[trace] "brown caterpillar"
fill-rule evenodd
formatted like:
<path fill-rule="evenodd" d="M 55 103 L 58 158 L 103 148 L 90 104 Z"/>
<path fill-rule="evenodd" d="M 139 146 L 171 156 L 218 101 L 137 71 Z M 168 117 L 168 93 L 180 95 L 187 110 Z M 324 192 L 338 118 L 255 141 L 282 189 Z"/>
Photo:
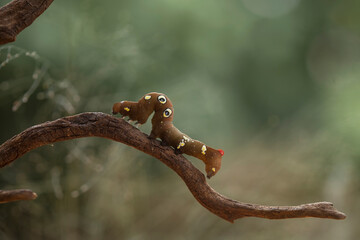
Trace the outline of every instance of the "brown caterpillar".
<path fill-rule="evenodd" d="M 153 111 L 155 112 L 152 121 L 152 130 L 149 137 L 152 138 L 160 138 L 163 144 L 172 146 L 177 154 L 182 153 L 193 156 L 201 160 L 205 163 L 205 168 L 208 178 L 210 178 L 216 174 L 221 168 L 221 161 L 224 151 L 220 149 L 218 150 L 210 147 L 199 141 L 191 139 L 189 136 L 183 133 L 172 124 L 174 112 L 173 106 L 170 100 L 165 94 L 153 92 L 145 95 L 137 102 L 125 101 L 113 104 L 112 114 L 120 113 L 124 117 L 128 116 L 130 121 L 137 121 L 137 124 L 144 124 L 147 120 Z"/>

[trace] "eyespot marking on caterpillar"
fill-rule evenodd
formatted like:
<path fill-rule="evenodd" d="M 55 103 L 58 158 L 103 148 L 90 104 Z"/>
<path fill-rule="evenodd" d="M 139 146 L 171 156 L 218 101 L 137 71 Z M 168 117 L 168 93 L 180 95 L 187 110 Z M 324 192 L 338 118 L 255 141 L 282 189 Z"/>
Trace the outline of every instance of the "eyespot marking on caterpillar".
<path fill-rule="evenodd" d="M 147 95 L 143 98 L 146 100 L 150 100 L 151 98 L 151 96 L 149 95 Z"/>
<path fill-rule="evenodd" d="M 214 172 L 216 172 L 216 169 L 214 168 L 210 169 Z"/>
<path fill-rule="evenodd" d="M 206 153 L 206 149 L 207 151 L 206 145 L 203 145 L 201 149 L 201 152 L 204 156 Z"/>
<path fill-rule="evenodd" d="M 164 110 L 163 115 L 166 119 L 168 117 L 172 114 L 172 110 L 169 108 L 168 108 Z"/>
<path fill-rule="evenodd" d="M 159 97 L 158 95 L 158 101 L 163 104 L 165 104 L 167 101 L 165 96 L 164 95 L 160 95 Z"/>
<path fill-rule="evenodd" d="M 129 112 L 130 110 L 130 108 L 129 107 L 125 107 L 124 110 Z"/>

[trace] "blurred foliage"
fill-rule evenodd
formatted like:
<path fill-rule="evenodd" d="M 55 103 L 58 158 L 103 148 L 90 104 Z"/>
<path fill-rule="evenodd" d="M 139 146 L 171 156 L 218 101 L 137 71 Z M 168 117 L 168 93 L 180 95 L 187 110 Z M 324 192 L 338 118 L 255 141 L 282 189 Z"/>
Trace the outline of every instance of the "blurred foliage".
<path fill-rule="evenodd" d="M 16 42 L 0 47 L 0 71 L 1 143 L 34 124 L 86 111 L 100 111 L 109 113 L 113 103 L 122 100 L 138 100 L 145 92 L 156 91 L 166 93 L 175 105 L 175 125 L 189 135 L 208 144 L 225 150 L 222 171 L 208 183 L 222 194 L 241 201 L 272 205 L 290 205 L 327 200 L 349 215 L 346 220 L 303 219 L 274 221 L 246 218 L 230 224 L 212 214 L 198 204 L 178 176 L 157 160 L 126 146 L 103 139 L 80 139 L 43 147 L 27 154 L 8 167 L 1 169 L 0 189 L 31 188 L 40 196 L 36 201 L 4 204 L 0 206 L 0 239 L 271 239 L 356 239 L 359 234 L 360 212 L 358 204 L 360 197 L 360 111 L 357 105 L 360 101 L 360 27 L 359 2 L 354 0 L 337 2 L 301 0 L 233 0 L 223 1 L 207 0 L 187 1 L 169 0 L 139 1 L 76 1 L 65 0 L 54 2 L 47 11 L 19 35 Z M 200 161 L 189 157 L 194 164 L 203 171 L 204 166 Z M 145 132 L 150 132 L 150 123 L 140 128 Z"/>

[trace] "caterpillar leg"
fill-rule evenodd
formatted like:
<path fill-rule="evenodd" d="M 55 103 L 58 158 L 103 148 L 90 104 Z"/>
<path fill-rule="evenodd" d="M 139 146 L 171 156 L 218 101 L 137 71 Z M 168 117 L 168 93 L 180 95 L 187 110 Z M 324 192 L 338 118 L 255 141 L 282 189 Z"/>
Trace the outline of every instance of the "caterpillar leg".
<path fill-rule="evenodd" d="M 169 145 L 166 141 L 162 140 L 161 143 L 162 146 L 169 146 Z"/>
<path fill-rule="evenodd" d="M 175 148 L 177 149 L 174 149 L 174 153 L 177 155 L 184 153 L 179 149 Z"/>
<path fill-rule="evenodd" d="M 150 139 L 156 139 L 156 136 L 152 130 L 150 134 L 148 137 Z"/>

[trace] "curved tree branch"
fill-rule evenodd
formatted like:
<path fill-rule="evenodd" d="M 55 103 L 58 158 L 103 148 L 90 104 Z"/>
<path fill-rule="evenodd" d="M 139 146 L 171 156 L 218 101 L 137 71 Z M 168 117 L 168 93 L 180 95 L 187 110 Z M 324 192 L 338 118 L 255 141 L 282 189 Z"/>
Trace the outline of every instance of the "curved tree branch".
<path fill-rule="evenodd" d="M 101 137 L 106 138 L 126 144 L 152 156 L 160 160 L 178 174 L 183 180 L 197 201 L 211 212 L 228 221 L 232 222 L 237 219 L 243 217 L 258 217 L 272 219 L 297 218 L 308 217 L 339 219 L 347 217 L 343 213 L 336 210 L 331 203 L 327 202 L 310 203 L 297 206 L 267 206 L 244 203 L 229 199 L 221 195 L 212 189 L 206 182 L 205 176 L 184 157 L 181 155 L 176 155 L 171 147 L 161 146 L 159 141 L 150 139 L 143 133 L 125 121 L 103 113 L 83 113 L 77 115 L 61 118 L 54 121 L 43 123 L 29 128 L 5 142 L 0 147 L 0 167 L 3 167 L 20 157 L 29 151 L 38 147 L 56 142 L 85 137 Z"/>
<path fill-rule="evenodd" d="M 53 0 L 13 0 L 13 1 L 0 8 L 0 44 L 3 44 L 15 41 L 17 35 L 28 26 L 49 7 Z"/>

